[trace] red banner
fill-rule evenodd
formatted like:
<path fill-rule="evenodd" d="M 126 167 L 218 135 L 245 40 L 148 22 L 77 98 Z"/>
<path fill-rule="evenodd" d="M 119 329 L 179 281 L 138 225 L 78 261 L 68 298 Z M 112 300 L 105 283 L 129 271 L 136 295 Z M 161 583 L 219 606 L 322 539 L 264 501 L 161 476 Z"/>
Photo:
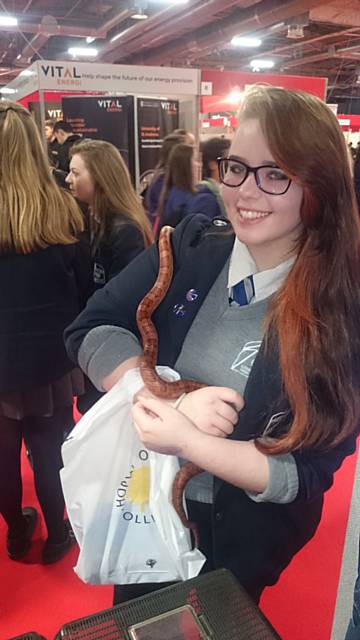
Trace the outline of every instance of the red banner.
<path fill-rule="evenodd" d="M 224 71 L 209 69 L 204 69 L 201 73 L 201 82 L 207 84 L 206 88 L 208 95 L 201 96 L 201 113 L 208 113 L 230 111 L 236 111 L 237 105 L 228 100 L 232 92 L 241 91 L 254 84 L 268 84 L 289 89 L 299 89 L 310 93 L 325 100 L 326 96 L 327 78 L 321 77 L 297 76 L 291 76 L 280 74 L 275 74 L 246 72 Z"/>
<path fill-rule="evenodd" d="M 342 129 L 346 131 L 350 130 L 355 132 L 360 130 L 360 114 L 337 114 L 337 118 Z"/>

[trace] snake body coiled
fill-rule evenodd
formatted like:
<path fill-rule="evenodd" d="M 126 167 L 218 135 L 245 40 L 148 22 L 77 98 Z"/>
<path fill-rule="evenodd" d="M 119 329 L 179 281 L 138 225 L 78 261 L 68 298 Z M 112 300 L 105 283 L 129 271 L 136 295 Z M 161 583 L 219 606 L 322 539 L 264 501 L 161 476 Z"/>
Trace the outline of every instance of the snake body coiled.
<path fill-rule="evenodd" d="M 158 351 L 158 337 L 156 329 L 151 319 L 153 314 L 164 298 L 170 286 L 173 275 L 173 260 L 171 242 L 172 227 L 166 226 L 161 229 L 159 240 L 159 268 L 157 278 L 153 286 L 138 305 L 136 316 L 137 325 L 142 339 L 143 354 L 140 360 L 140 372 L 145 386 L 157 397 L 167 399 L 176 399 L 183 394 L 196 390 L 205 386 L 201 383 L 189 380 L 181 380 L 173 382 L 164 380 L 156 371 Z M 196 524 L 188 520 L 183 505 L 183 495 L 185 487 L 192 477 L 202 472 L 201 468 L 190 462 L 182 466 L 174 479 L 172 493 L 172 503 L 183 525 L 192 530 L 196 548 L 200 542 Z"/>

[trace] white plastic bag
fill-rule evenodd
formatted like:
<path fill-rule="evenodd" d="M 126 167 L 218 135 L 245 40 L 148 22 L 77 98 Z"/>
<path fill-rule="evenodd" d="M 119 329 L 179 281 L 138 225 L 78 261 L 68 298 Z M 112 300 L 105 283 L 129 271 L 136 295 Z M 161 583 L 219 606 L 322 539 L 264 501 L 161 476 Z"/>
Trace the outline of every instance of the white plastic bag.
<path fill-rule="evenodd" d="M 62 450 L 64 467 L 61 471 L 61 478 L 68 515 L 80 548 L 80 553 L 75 571 L 82 580 L 94 584 L 117 584 L 159 582 L 190 579 L 198 574 L 205 560 L 200 551 L 191 549 L 190 532 L 184 527 L 170 503 L 171 487 L 179 465 L 176 457 L 162 455 L 146 450 L 135 431 L 131 414 L 133 396 L 143 385 L 139 371 L 135 369 L 130 371 L 82 417 L 63 445 Z M 157 370 L 168 379 L 178 379 L 178 374 L 168 368 L 162 367 Z"/>

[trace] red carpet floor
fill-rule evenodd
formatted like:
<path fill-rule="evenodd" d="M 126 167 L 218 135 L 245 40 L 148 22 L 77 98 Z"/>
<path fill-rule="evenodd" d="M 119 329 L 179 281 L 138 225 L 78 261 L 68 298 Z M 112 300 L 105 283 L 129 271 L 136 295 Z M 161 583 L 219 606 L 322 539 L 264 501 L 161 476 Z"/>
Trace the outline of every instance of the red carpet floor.
<path fill-rule="evenodd" d="M 7 558 L 5 550 L 6 529 L 3 521 L 0 517 L 0 640 L 4 640 L 31 630 L 36 631 L 51 640 L 65 622 L 87 615 L 108 607 L 112 604 L 112 587 L 94 587 L 82 583 L 71 568 L 76 564 L 77 547 L 73 548 L 65 558 L 56 564 L 45 566 L 41 564 L 40 556 L 42 544 L 46 534 L 42 519 L 36 530 L 33 546 L 26 558 L 26 562 L 14 562 Z M 37 502 L 34 493 L 31 470 L 24 455 L 23 462 L 24 496 L 23 504 L 36 506 Z"/>
<path fill-rule="evenodd" d="M 326 494 L 322 520 L 314 538 L 299 552 L 290 565 L 283 573 L 278 583 L 270 589 L 265 590 L 260 604 L 264 613 L 273 624 L 283 640 L 330 640 L 345 537 L 355 472 L 357 453 L 346 459 L 336 475 L 334 485 Z"/>
<path fill-rule="evenodd" d="M 261 605 L 264 612 L 284 640 L 329 640 L 341 562 L 341 558 L 356 460 L 354 456 L 347 459 L 337 475 L 335 485 L 327 495 L 325 510 L 321 525 L 316 536 L 294 560 L 277 585 L 264 594 Z M 67 557 L 58 563 L 46 567 L 40 564 L 40 553 L 44 532 L 44 524 L 38 524 L 34 544 L 24 563 L 10 562 L 5 553 L 5 527 L 2 520 L 0 526 L 0 640 L 4 640 L 28 631 L 33 630 L 52 640 L 64 623 L 111 606 L 111 587 L 94 587 L 83 584 L 72 571 L 77 554 L 75 547 Z M 24 505 L 36 505 L 33 488 L 31 471 L 25 459 L 23 466 L 24 486 Z"/>

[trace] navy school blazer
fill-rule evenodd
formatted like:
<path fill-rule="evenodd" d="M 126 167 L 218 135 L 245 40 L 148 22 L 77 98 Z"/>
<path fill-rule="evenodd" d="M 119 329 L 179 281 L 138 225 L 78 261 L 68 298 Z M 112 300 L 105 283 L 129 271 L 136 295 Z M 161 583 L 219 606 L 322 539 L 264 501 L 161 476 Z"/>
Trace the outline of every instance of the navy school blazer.
<path fill-rule="evenodd" d="M 294 555 L 314 534 L 321 518 L 324 492 L 332 485 L 334 472 L 339 468 L 344 458 L 354 452 L 356 437 L 355 433 L 333 449 L 315 448 L 293 452 L 297 466 L 299 481 L 298 493 L 292 504 L 254 503 L 243 490 L 218 478 L 214 478 L 214 502 L 212 506 L 213 555 L 216 568 L 225 567 L 231 570 L 250 594 L 257 599 L 265 586 L 274 584 Z M 234 236 L 227 221 L 210 220 L 203 215 L 186 218 L 172 234 L 174 262 L 174 275 L 170 289 L 153 318 L 159 337 L 158 364 L 174 367 L 187 333 L 207 294 L 232 251 Z M 136 309 L 140 301 L 154 283 L 158 269 L 158 254 L 156 246 L 152 246 L 138 257 L 103 289 L 95 294 L 85 309 L 65 333 L 69 356 L 77 363 L 77 352 L 86 334 L 98 325 L 113 325 L 126 328 L 140 338 L 135 319 Z M 272 420 L 277 421 L 275 434 L 288 430 L 292 420 L 291 410 L 284 392 L 277 348 L 265 350 L 262 346 L 255 360 L 244 393 L 245 406 L 239 415 L 239 422 L 230 438 L 246 441 L 261 435 Z M 198 296 L 195 302 L 187 301 L 186 292 L 195 289 Z"/>

